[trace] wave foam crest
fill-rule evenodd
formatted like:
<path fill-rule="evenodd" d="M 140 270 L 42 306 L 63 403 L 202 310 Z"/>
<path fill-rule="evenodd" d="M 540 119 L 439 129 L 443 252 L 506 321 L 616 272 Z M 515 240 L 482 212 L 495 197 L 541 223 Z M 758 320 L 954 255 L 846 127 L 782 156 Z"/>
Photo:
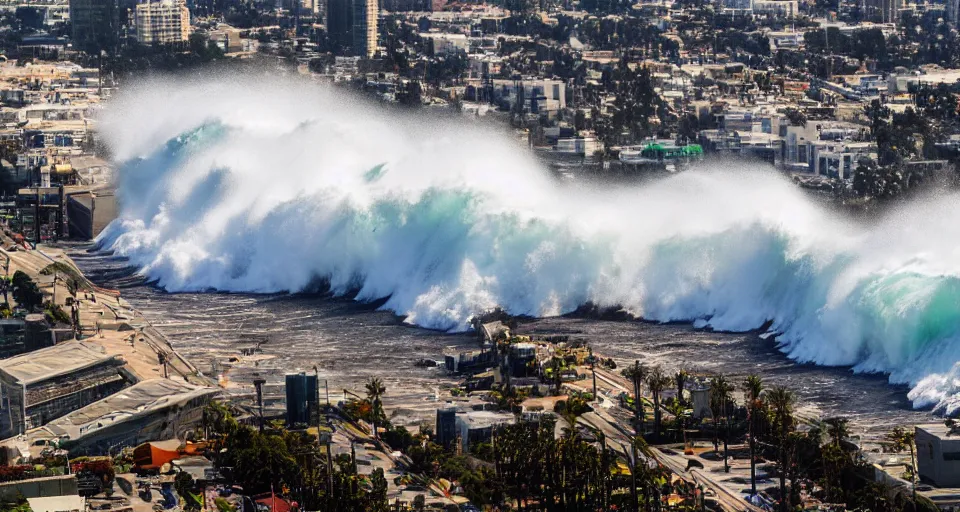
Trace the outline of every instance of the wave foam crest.
<path fill-rule="evenodd" d="M 787 181 L 764 169 L 716 168 L 684 173 L 649 185 L 607 188 L 558 184 L 510 139 L 451 120 L 423 119 L 380 112 L 330 90 L 297 82 L 257 81 L 230 76 L 215 83 L 151 82 L 135 87 L 114 100 L 102 117 L 102 130 L 122 166 L 119 179 L 120 217 L 99 237 L 102 246 L 127 257 L 145 274 L 170 291 L 294 292 L 311 289 L 322 279 L 336 294 L 359 290 L 360 301 L 389 297 L 384 307 L 406 316 L 408 322 L 444 330 L 466 330 L 471 316 L 499 305 L 512 314 L 544 316 L 568 313 L 588 301 L 603 306 L 620 305 L 635 315 L 658 321 L 687 320 L 725 330 L 750 331 L 770 320 L 785 353 L 796 361 L 850 366 L 859 371 L 888 373 L 892 382 L 912 384 L 914 404 L 952 412 L 960 410 L 960 258 L 960 196 L 952 195 L 909 207 L 870 227 L 855 225 L 821 210 Z"/>

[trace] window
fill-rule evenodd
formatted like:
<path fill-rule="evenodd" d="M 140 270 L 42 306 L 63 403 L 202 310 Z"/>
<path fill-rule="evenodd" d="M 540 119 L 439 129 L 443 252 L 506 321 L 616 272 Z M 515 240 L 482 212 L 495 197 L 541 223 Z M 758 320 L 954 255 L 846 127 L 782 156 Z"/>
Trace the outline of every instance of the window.
<path fill-rule="evenodd" d="M 960 452 L 944 452 L 943 455 L 943 460 L 946 461 L 960 461 Z"/>

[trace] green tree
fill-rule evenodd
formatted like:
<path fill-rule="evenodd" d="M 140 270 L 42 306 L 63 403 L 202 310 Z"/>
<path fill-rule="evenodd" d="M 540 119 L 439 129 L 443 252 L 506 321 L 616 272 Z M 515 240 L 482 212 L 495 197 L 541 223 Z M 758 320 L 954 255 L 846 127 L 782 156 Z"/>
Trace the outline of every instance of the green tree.
<path fill-rule="evenodd" d="M 763 390 L 763 382 L 761 377 L 752 373 L 746 377 L 743 384 L 743 388 L 748 401 L 747 405 L 748 417 L 748 429 L 751 464 L 751 494 L 755 496 L 757 492 L 756 483 L 756 425 L 762 405 L 761 395 Z"/>
<path fill-rule="evenodd" d="M 912 497 L 915 505 L 917 501 L 916 487 L 917 483 L 917 473 L 915 451 L 915 432 L 906 430 L 902 427 L 896 427 L 887 436 L 888 445 L 894 452 L 899 453 L 905 450 L 909 450 L 910 454 L 910 480 L 912 484 Z"/>
<path fill-rule="evenodd" d="M 18 305 L 30 311 L 35 310 L 42 305 L 43 299 L 43 295 L 36 283 L 25 273 L 19 270 L 14 273 L 12 280 L 12 294 L 14 299 Z"/>
<path fill-rule="evenodd" d="M 381 379 L 373 376 L 365 386 L 368 398 L 372 405 L 374 439 L 379 440 L 378 426 L 380 419 L 384 416 L 382 406 L 382 398 L 386 390 Z"/>
<path fill-rule="evenodd" d="M 680 368 L 674 375 L 674 380 L 676 384 L 677 390 L 677 400 L 681 405 L 685 403 L 684 397 L 685 385 L 689 377 L 689 373 L 684 369 Z"/>
<path fill-rule="evenodd" d="M 731 395 L 733 387 L 722 374 L 719 374 L 710 381 L 710 405 L 713 416 L 715 435 L 715 444 L 717 443 L 716 439 L 719 434 L 719 420 L 721 416 L 724 418 L 724 450 L 723 454 L 725 471 L 729 471 L 728 458 L 729 414 L 729 410 L 733 400 Z"/>
<path fill-rule="evenodd" d="M 635 361 L 634 365 L 624 368 L 620 373 L 633 384 L 634 392 L 634 410 L 638 431 L 642 433 L 644 429 L 644 414 L 642 396 L 641 397 L 642 386 L 647 374 L 647 370 L 645 366 L 641 365 L 639 361 Z"/>
<path fill-rule="evenodd" d="M 661 404 L 661 395 L 664 389 L 671 384 L 671 379 L 665 374 L 660 366 L 656 366 L 652 368 L 647 377 L 647 383 L 652 395 L 654 412 L 654 432 L 655 438 L 659 439 L 662 415 Z"/>
<path fill-rule="evenodd" d="M 370 510 L 374 512 L 388 512 L 389 506 L 387 496 L 388 485 L 382 468 L 376 468 L 371 475 L 370 480 L 371 489 L 369 494 L 372 507 Z"/>
<path fill-rule="evenodd" d="M 766 399 L 770 406 L 772 415 L 772 422 L 778 433 L 778 455 L 780 486 L 780 503 L 782 512 L 788 512 L 791 508 L 790 500 L 786 490 L 786 477 L 789 465 L 789 435 L 794 426 L 793 407 L 794 400 L 792 392 L 782 386 L 775 386 L 766 394 Z"/>

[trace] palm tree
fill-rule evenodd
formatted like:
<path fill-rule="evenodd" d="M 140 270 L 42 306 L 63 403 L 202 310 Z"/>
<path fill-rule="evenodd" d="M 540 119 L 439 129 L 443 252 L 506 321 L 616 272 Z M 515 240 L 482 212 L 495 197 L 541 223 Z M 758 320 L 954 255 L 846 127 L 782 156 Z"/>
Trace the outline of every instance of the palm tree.
<path fill-rule="evenodd" d="M 729 420 L 728 411 L 729 405 L 732 401 L 731 393 L 733 388 L 722 374 L 719 374 L 711 380 L 710 386 L 711 406 L 711 411 L 714 416 L 715 446 L 718 433 L 718 424 L 719 416 L 723 414 L 725 431 L 724 438 L 724 467 L 726 472 L 729 472 L 728 457 L 728 440 Z"/>
<path fill-rule="evenodd" d="M 371 402 L 372 408 L 374 438 L 379 441 L 378 426 L 379 419 L 382 414 L 382 404 L 381 400 L 386 390 L 384 385 L 381 379 L 377 377 L 372 377 L 369 382 L 365 385 L 368 398 Z"/>
<path fill-rule="evenodd" d="M 683 442 L 684 450 L 686 450 L 686 440 L 684 426 L 684 418 L 683 418 L 686 408 L 679 400 L 676 400 L 666 406 L 668 411 L 675 416 L 677 428 L 681 434 L 681 438 Z"/>
<path fill-rule="evenodd" d="M 746 377 L 742 386 L 749 401 L 748 406 L 748 425 L 750 446 L 751 466 L 751 495 L 757 495 L 756 482 L 756 445 L 754 424 L 756 420 L 757 411 L 759 411 L 761 404 L 761 395 L 763 388 L 763 383 L 760 376 L 753 374 Z"/>
<path fill-rule="evenodd" d="M 837 448 L 841 448 L 841 442 L 849 436 L 848 419 L 841 417 L 835 417 L 824 420 L 827 425 L 827 433 L 830 437 L 833 443 Z"/>
<path fill-rule="evenodd" d="M 563 360 L 560 358 L 555 356 L 550 360 L 549 367 L 552 373 L 551 372 L 552 381 L 555 389 L 555 393 L 559 396 L 562 383 L 562 378 L 561 374 L 563 366 Z"/>
<path fill-rule="evenodd" d="M 911 481 L 913 489 L 913 499 L 915 505 L 916 503 L 916 481 L 917 473 L 915 453 L 915 431 L 907 431 L 901 427 L 896 427 L 887 437 L 889 445 L 894 452 L 899 453 L 909 448 L 911 460 Z"/>
<path fill-rule="evenodd" d="M 793 426 L 794 421 L 793 414 L 793 393 L 783 386 L 774 386 L 766 395 L 766 399 L 772 410 L 772 420 L 778 431 L 780 476 L 780 495 L 781 511 L 786 512 L 791 509 L 789 497 L 786 493 L 786 474 L 788 466 L 787 458 L 788 454 L 788 435 Z"/>
<path fill-rule="evenodd" d="M 826 433 L 830 440 L 829 444 L 821 449 L 824 468 L 824 486 L 827 496 L 835 500 L 844 500 L 842 491 L 843 485 L 842 478 L 843 468 L 849 465 L 851 460 L 842 446 L 842 441 L 849 436 L 848 419 L 840 417 L 834 417 L 823 420 L 826 427 Z"/>
<path fill-rule="evenodd" d="M 621 374 L 626 378 L 632 382 L 634 388 L 635 410 L 635 418 L 639 426 L 637 431 L 643 432 L 644 415 L 642 399 L 641 395 L 642 385 L 646 377 L 647 371 L 646 367 L 640 364 L 638 360 L 632 365 L 622 370 Z"/>
<path fill-rule="evenodd" d="M 652 395 L 654 411 L 654 430 L 656 438 L 659 439 L 661 422 L 661 412 L 660 403 L 662 391 L 671 383 L 671 379 L 665 375 L 661 367 L 655 366 L 649 373 L 647 377 L 647 383 Z"/>
<path fill-rule="evenodd" d="M 681 368 L 675 373 L 674 378 L 677 388 L 677 399 L 681 405 L 685 402 L 683 397 L 685 386 L 686 381 L 690 374 L 685 370 Z"/>

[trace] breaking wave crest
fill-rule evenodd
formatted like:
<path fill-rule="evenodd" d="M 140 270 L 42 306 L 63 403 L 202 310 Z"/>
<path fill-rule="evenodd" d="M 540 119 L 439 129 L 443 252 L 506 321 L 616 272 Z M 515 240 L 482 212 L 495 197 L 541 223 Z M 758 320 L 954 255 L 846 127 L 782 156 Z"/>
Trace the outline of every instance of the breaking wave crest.
<path fill-rule="evenodd" d="M 686 173 L 643 186 L 597 187 L 557 183 L 511 139 L 456 121 L 386 113 L 325 88 L 297 82 L 222 77 L 217 81 L 194 83 L 152 81 L 114 98 L 101 119 L 102 130 L 122 168 L 119 177 L 120 216 L 100 237 L 101 246 L 124 256 L 163 288 L 173 291 L 293 292 L 311 289 L 321 279 L 336 293 L 356 292 L 359 300 L 387 298 L 385 305 L 416 325 L 445 330 L 466 330 L 471 316 L 498 306 L 513 314 L 544 316 L 563 314 L 589 302 L 602 306 L 618 305 L 637 316 L 656 321 L 688 321 L 722 330 L 745 331 L 771 323 L 784 352 L 794 360 L 889 374 L 891 382 L 910 384 L 913 404 L 949 414 L 960 412 L 960 198 L 952 194 L 910 206 L 866 228 L 820 208 L 773 171 L 733 164 Z"/>

